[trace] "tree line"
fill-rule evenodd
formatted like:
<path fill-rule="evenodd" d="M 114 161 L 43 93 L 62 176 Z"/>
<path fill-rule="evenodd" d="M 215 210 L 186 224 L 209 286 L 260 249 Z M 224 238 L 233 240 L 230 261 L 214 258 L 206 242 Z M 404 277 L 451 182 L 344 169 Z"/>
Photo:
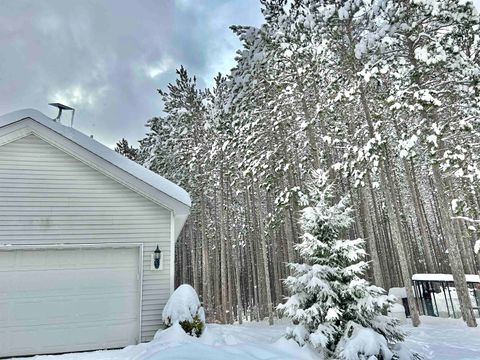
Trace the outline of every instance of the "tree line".
<path fill-rule="evenodd" d="M 182 186 L 191 194 L 193 201 L 191 215 L 176 244 L 176 283 L 190 283 L 200 293 L 209 321 L 231 322 L 245 318 L 273 318 L 276 305 L 284 300 L 285 290 L 282 281 L 290 274 L 286 264 L 301 260 L 295 248 L 301 234 L 299 219 L 308 174 L 314 169 L 323 169 L 327 182 L 335 180 L 337 197 L 349 194 L 355 211 L 350 237 L 365 239 L 371 265 L 366 277 L 380 287 L 406 286 L 414 326 L 420 322 L 411 285 L 413 273 L 452 273 L 460 304 L 462 316 L 469 326 L 477 326 L 464 275 L 479 273 L 479 260 L 474 251 L 477 234 L 474 223 L 463 219 L 480 219 L 479 168 L 478 163 L 480 107 L 480 19 L 471 0 L 427 0 L 340 0 L 261 0 L 264 23 L 259 27 L 231 26 L 242 43 L 230 74 L 215 76 L 213 88 L 203 90 L 183 66 L 177 70 L 177 80 L 158 92 L 163 103 L 163 113 L 147 122 L 147 134 L 136 149 L 122 139 L 116 150 Z"/>

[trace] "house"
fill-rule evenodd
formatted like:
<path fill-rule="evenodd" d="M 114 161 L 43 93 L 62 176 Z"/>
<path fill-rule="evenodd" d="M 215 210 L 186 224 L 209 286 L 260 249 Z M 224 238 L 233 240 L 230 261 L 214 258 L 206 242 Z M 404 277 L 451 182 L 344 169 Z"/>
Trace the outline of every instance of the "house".
<path fill-rule="evenodd" d="M 151 340 L 161 324 L 162 310 L 174 288 L 174 244 L 188 215 L 191 203 L 188 193 L 178 186 L 120 155 L 91 138 L 72 128 L 63 125 L 35 110 L 27 109 L 0 116 L 0 357 L 23 355 L 68 352 L 121 347 Z"/>

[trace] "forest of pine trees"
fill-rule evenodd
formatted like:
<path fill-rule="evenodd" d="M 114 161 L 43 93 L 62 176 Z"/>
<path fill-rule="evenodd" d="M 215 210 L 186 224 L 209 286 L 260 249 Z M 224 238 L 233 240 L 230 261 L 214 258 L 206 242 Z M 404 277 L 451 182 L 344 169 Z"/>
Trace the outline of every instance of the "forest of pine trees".
<path fill-rule="evenodd" d="M 375 285 L 385 288 L 406 286 L 413 324 L 420 322 L 414 303 L 410 277 L 415 273 L 452 273 L 460 300 L 462 316 L 469 326 L 476 325 L 464 275 L 478 273 L 480 260 L 473 251 L 477 236 L 474 219 L 480 219 L 480 18 L 468 0 L 341 0 L 261 0 L 264 23 L 261 27 L 231 26 L 243 45 L 237 52 L 235 65 L 230 74 L 218 74 L 211 89 L 199 89 L 195 78 L 182 67 L 177 72 L 177 80 L 159 92 L 164 112 L 147 122 L 148 133 L 136 150 L 122 139 L 116 150 L 185 188 L 193 199 L 191 215 L 176 245 L 176 284 L 189 283 L 198 291 L 205 308 L 208 321 L 230 322 L 247 318 L 274 318 L 276 307 L 287 295 L 283 282 L 291 270 L 285 264 L 300 260 L 294 245 L 301 241 L 302 230 L 299 223 L 308 175 L 313 169 L 323 169 L 327 182 L 335 180 L 336 200 L 349 195 L 354 212 L 348 238 L 364 238 L 371 265 L 365 277 Z"/>

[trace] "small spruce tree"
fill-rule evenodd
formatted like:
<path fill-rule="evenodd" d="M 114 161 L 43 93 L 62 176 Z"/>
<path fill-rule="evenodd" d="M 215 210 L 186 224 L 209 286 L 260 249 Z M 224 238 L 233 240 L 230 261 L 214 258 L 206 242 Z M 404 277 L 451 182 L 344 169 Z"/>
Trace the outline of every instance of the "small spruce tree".
<path fill-rule="evenodd" d="M 305 262 L 288 264 L 293 273 L 284 281 L 291 295 L 285 303 L 279 305 L 279 310 L 293 321 L 295 325 L 287 329 L 287 338 L 292 338 L 302 346 L 309 343 L 328 358 L 349 360 L 370 359 L 400 359 L 419 358 L 417 354 L 399 355 L 399 343 L 405 339 L 405 333 L 398 327 L 398 320 L 383 315 L 394 302 L 394 298 L 384 295 L 384 289 L 370 284 L 362 278 L 369 265 L 365 260 L 364 240 L 360 239 L 350 240 L 342 238 L 352 226 L 352 209 L 348 204 L 347 197 L 335 202 L 331 185 L 326 185 L 326 175 L 318 171 L 313 174 L 314 179 L 304 200 L 307 205 L 302 211 L 301 223 L 304 234 L 301 242 L 296 247 Z"/>

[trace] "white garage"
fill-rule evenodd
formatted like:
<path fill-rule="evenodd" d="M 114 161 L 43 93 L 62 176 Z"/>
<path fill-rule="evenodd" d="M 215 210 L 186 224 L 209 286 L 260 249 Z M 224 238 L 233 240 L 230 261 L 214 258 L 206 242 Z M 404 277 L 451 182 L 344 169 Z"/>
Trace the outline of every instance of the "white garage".
<path fill-rule="evenodd" d="M 31 109 L 0 116 L 0 357 L 54 353 L 115 348 L 150 340 L 161 325 L 161 311 L 173 289 L 174 253 L 175 241 L 188 215 L 191 200 L 184 190 L 161 177 L 132 162 L 72 128 L 68 128 Z"/>

